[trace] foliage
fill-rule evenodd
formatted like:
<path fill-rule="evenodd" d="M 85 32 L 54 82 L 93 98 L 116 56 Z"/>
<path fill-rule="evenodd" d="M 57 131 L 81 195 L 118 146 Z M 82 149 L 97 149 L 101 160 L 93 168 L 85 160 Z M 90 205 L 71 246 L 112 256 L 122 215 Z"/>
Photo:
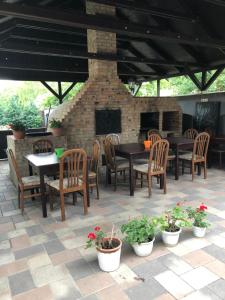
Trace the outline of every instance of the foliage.
<path fill-rule="evenodd" d="M 24 132 L 26 128 L 25 124 L 20 120 L 18 119 L 14 119 L 9 125 L 10 128 L 15 131 L 20 131 Z"/>
<path fill-rule="evenodd" d="M 143 216 L 143 217 L 138 219 L 138 218 L 131 220 L 127 223 L 122 225 L 121 228 L 122 233 L 126 234 L 125 239 L 128 243 L 133 244 L 137 243 L 139 244 L 148 242 L 152 241 L 155 235 L 155 229 L 157 225 L 157 221 L 154 219 L 150 220 L 147 216 Z"/>
<path fill-rule="evenodd" d="M 188 214 L 186 209 L 182 207 L 181 203 L 177 203 L 177 205 L 171 209 L 166 211 L 163 215 L 157 218 L 158 219 L 158 223 L 161 231 L 174 232 L 178 231 L 181 227 L 187 227 L 191 226 L 191 223 L 190 223 Z"/>
<path fill-rule="evenodd" d="M 54 119 L 52 119 L 49 123 L 50 128 L 61 128 L 62 126 L 62 122 L 58 120 Z"/>
<path fill-rule="evenodd" d="M 0 106 L 0 125 L 5 125 L 12 124 L 19 121 L 23 123 L 23 125 L 27 128 L 31 128 L 40 127 L 42 124 L 42 119 L 39 112 L 37 107 L 32 103 L 28 103 L 27 105 L 21 103 L 19 100 L 18 96 L 14 96 L 7 102 L 3 102 Z"/>
<path fill-rule="evenodd" d="M 88 235 L 88 239 L 86 243 L 86 249 L 94 246 L 101 249 L 112 249 L 117 247 L 119 245 L 114 242 L 113 238 L 115 234 L 114 231 L 114 225 L 112 228 L 111 234 L 110 238 L 106 238 L 106 234 L 104 231 L 103 232 L 99 226 L 94 227 L 94 231 L 89 233 Z"/>
<path fill-rule="evenodd" d="M 202 204 L 197 208 L 188 207 L 187 210 L 189 218 L 193 220 L 193 225 L 197 227 L 206 228 L 210 226 L 210 223 L 206 220 L 207 216 L 206 210 L 207 208 L 208 207 L 203 204 Z"/>

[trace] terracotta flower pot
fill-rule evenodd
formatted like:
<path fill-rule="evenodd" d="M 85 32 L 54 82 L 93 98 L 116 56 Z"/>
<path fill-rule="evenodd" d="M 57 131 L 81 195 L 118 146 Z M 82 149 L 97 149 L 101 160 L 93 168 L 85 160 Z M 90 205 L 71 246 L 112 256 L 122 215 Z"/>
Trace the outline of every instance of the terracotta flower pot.
<path fill-rule="evenodd" d="M 62 136 L 63 132 L 63 130 L 60 126 L 60 128 L 52 128 L 52 132 L 53 136 Z"/>
<path fill-rule="evenodd" d="M 14 138 L 18 140 L 19 139 L 24 139 L 25 135 L 25 131 L 17 131 L 13 130 L 13 134 Z"/>
<path fill-rule="evenodd" d="M 116 270 L 119 268 L 120 262 L 121 250 L 122 242 L 121 240 L 117 238 L 113 238 L 114 241 L 118 243 L 118 245 L 117 247 L 112 249 L 108 249 L 96 248 L 98 252 L 98 260 L 99 266 L 101 270 L 107 272 L 111 272 Z M 104 238 L 107 240 L 109 240 L 109 238 Z"/>
<path fill-rule="evenodd" d="M 145 142 L 144 140 L 144 145 L 145 149 L 150 149 L 151 145 L 152 142 L 147 140 Z"/>

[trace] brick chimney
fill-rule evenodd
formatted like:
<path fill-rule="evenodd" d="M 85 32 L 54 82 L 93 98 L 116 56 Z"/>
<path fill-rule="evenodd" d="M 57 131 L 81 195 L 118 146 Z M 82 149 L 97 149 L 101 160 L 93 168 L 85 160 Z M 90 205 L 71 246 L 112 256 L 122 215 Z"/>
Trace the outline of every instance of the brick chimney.
<path fill-rule="evenodd" d="M 88 52 L 97 53 L 103 53 L 116 54 L 117 50 L 116 41 L 116 34 L 114 33 L 100 31 L 89 29 L 88 28 L 87 33 Z M 98 60 L 89 59 L 88 63 L 89 69 L 89 78 L 94 78 L 99 77 L 97 78 L 103 77 L 112 78 L 113 76 L 117 77 L 117 62 L 112 61 L 108 61 Z M 115 16 L 115 7 L 106 5 L 98 4 L 90 1 L 86 1 L 86 10 L 87 14 L 98 15 L 96 14 L 108 15 L 112 17 Z"/>

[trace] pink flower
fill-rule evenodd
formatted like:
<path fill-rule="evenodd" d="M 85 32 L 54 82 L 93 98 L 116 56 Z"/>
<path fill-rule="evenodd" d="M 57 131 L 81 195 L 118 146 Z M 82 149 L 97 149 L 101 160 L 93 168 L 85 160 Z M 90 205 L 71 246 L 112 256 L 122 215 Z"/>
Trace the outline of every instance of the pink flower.
<path fill-rule="evenodd" d="M 92 232 L 88 234 L 88 238 L 92 240 L 96 239 L 96 237 L 95 233 Z"/>
<path fill-rule="evenodd" d="M 93 229 L 96 231 L 100 231 L 101 228 L 98 226 L 97 226 Z"/>

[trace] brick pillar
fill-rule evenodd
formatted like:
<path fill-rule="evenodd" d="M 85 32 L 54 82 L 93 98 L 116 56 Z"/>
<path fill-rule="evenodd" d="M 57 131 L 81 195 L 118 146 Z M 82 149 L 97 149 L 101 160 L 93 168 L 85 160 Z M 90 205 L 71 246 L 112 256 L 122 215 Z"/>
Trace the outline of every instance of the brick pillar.
<path fill-rule="evenodd" d="M 116 47 L 116 34 L 114 33 L 100 31 L 88 29 L 87 32 L 88 52 L 99 53 L 105 53 L 116 54 L 117 50 Z M 117 62 L 109 61 L 98 60 L 88 59 L 89 73 L 89 78 L 94 78 L 98 77 L 108 78 L 117 77 Z M 86 10 L 87 14 L 93 14 L 91 15 L 99 14 L 113 16 L 115 16 L 115 7 L 106 5 L 98 4 L 90 1 L 86 1 Z"/>

